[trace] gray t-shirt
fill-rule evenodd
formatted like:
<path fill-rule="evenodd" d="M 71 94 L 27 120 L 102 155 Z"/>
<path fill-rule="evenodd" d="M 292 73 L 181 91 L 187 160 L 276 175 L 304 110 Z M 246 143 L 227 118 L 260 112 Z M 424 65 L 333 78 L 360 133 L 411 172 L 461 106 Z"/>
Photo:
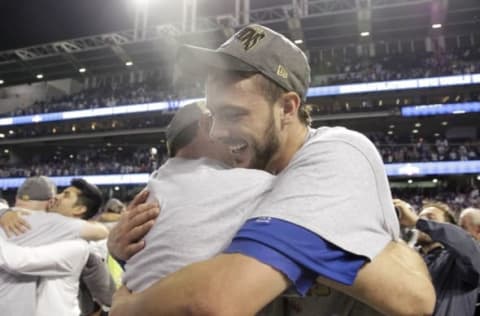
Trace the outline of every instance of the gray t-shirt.
<path fill-rule="evenodd" d="M 11 242 L 23 246 L 39 246 L 49 244 L 55 242 L 75 239 L 80 238 L 80 234 L 85 222 L 82 220 L 65 217 L 61 215 L 53 213 L 48 213 L 41 211 L 34 211 L 32 214 L 24 217 L 32 228 L 25 233 L 8 239 Z M 36 304 L 36 285 L 38 278 L 30 276 L 19 276 L 10 274 L 0 270 L 0 310 L 2 315 L 34 315 Z M 4 229 L 0 229 L 0 238 L 7 239 Z"/>
<path fill-rule="evenodd" d="M 249 215 L 256 207 L 259 200 L 270 188 L 274 176 L 262 171 L 235 168 L 229 169 L 217 162 L 206 159 L 190 160 L 174 158 L 169 160 L 152 175 L 147 186 L 150 192 L 150 197 L 158 200 L 161 206 L 160 214 L 154 226 L 145 237 L 146 247 L 126 263 L 123 282 L 133 291 L 141 291 L 165 276 L 193 262 L 204 260 L 218 254 L 230 243 L 233 236 Z"/>
<path fill-rule="evenodd" d="M 264 217 L 279 218 L 299 225 L 316 233 L 326 240 L 352 253 L 372 259 L 391 241 L 399 239 L 399 223 L 395 213 L 389 185 L 384 166 L 380 156 L 374 145 L 362 134 L 340 127 L 331 128 L 327 127 L 311 131 L 307 141 L 294 156 L 288 166 L 275 178 L 273 188 L 265 197 L 256 210 L 252 213 L 251 218 Z"/>
<path fill-rule="evenodd" d="M 374 145 L 362 134 L 340 127 L 325 127 L 310 131 L 306 142 L 293 158 L 287 167 L 276 177 L 272 191 L 268 194 L 250 218 L 269 217 L 282 219 L 304 227 L 316 233 L 326 240 L 349 252 L 372 259 L 379 254 L 390 241 L 399 239 L 399 223 L 395 213 L 389 185 L 384 166 L 380 156 Z M 299 315 L 332 316 L 330 315 L 346 316 L 361 315 L 370 316 L 379 314 L 369 307 L 342 293 L 329 289 L 327 293 L 305 298 L 294 298 L 290 301 L 295 304 Z M 277 313 L 270 313 L 267 308 L 261 315 L 281 315 Z"/>

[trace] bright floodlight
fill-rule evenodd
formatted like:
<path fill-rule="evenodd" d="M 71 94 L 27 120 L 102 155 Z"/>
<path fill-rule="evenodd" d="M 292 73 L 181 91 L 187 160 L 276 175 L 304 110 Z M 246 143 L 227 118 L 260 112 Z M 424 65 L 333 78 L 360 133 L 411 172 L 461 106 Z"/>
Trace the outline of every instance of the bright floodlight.
<path fill-rule="evenodd" d="M 128 67 L 133 66 L 133 62 L 132 61 L 128 61 L 124 63 L 126 64 L 125 65 Z"/>
<path fill-rule="evenodd" d="M 38 79 L 43 79 L 44 78 L 43 74 L 37 74 L 36 77 Z"/>
<path fill-rule="evenodd" d="M 368 32 L 361 32 L 360 35 L 362 37 L 366 37 L 370 36 L 370 32 L 366 31 Z"/>
<path fill-rule="evenodd" d="M 85 73 L 86 72 L 86 68 L 80 68 L 78 71 L 81 73 Z"/>
<path fill-rule="evenodd" d="M 442 28 L 442 24 L 433 24 L 432 27 L 433 29 L 437 29 Z"/>
<path fill-rule="evenodd" d="M 302 39 L 298 39 L 293 42 L 298 45 L 300 44 L 303 44 L 303 40 Z"/>
<path fill-rule="evenodd" d="M 148 5 L 149 0 L 134 0 L 135 4 L 139 7 L 144 7 Z"/>
<path fill-rule="evenodd" d="M 0 78 L 0 85 L 4 84 L 4 80 L 1 80 Z"/>

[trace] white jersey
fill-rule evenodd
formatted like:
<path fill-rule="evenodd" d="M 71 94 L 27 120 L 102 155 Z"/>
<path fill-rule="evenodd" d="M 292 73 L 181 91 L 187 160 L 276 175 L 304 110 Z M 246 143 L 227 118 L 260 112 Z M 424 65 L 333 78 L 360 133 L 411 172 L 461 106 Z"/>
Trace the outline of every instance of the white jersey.
<path fill-rule="evenodd" d="M 147 186 L 150 193 L 150 199 L 157 199 L 161 206 L 161 210 L 154 226 L 145 237 L 145 248 L 129 260 L 125 266 L 124 281 L 128 288 L 134 291 L 141 291 L 165 276 L 191 263 L 209 258 L 217 254 L 229 245 L 234 235 L 256 207 L 258 202 L 270 188 L 274 176 L 262 171 L 235 168 L 227 169 L 223 164 L 207 159 L 189 160 L 178 158 L 171 158 L 152 175 Z"/>
<path fill-rule="evenodd" d="M 32 228 L 25 233 L 8 239 L 8 241 L 21 246 L 40 246 L 59 241 L 64 241 L 78 239 L 82 229 L 85 225 L 85 221 L 66 217 L 55 213 L 47 213 L 43 211 L 34 211 L 32 214 L 24 217 Z M 4 271 L 0 271 L 0 310 L 2 315 L 34 315 L 36 310 L 37 302 L 37 295 L 36 289 L 38 277 L 27 275 L 15 275 Z M 4 231 L 0 228 L 0 238 L 7 239 Z M 55 305 L 50 307 L 51 312 L 53 313 Z"/>

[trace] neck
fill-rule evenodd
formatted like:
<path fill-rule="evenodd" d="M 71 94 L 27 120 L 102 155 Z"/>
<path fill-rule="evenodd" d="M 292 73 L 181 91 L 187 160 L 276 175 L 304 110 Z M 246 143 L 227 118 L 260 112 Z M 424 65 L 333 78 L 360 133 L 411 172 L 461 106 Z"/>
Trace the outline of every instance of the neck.
<path fill-rule="evenodd" d="M 19 199 L 17 199 L 15 203 L 15 208 L 22 209 L 26 209 L 34 211 L 38 210 L 39 211 L 45 211 L 46 209 L 46 202 L 42 201 L 34 201 L 32 200 L 26 201 Z"/>
<path fill-rule="evenodd" d="M 279 149 L 277 152 L 269 162 L 266 167 L 266 171 L 267 171 L 273 174 L 277 174 L 287 167 L 293 157 L 298 150 L 302 147 L 305 142 L 306 137 L 308 132 L 308 127 L 303 124 L 299 122 L 288 126 L 286 132 L 286 136 L 284 140 L 281 144 Z"/>
<path fill-rule="evenodd" d="M 431 252 L 432 251 L 437 248 L 442 247 L 441 243 L 435 242 L 428 245 L 424 245 L 421 247 L 421 251 L 423 254 L 427 254 Z"/>

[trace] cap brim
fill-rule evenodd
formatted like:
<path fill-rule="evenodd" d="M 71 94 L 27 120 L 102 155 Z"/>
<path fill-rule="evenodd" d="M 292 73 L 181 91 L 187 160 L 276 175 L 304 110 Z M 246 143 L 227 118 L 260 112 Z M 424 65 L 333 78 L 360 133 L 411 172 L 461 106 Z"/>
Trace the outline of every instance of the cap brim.
<path fill-rule="evenodd" d="M 201 75 L 205 75 L 213 69 L 217 69 L 235 71 L 253 72 L 258 71 L 256 68 L 231 55 L 214 50 L 189 45 L 185 45 L 181 47 L 177 56 L 176 67 L 184 74 Z"/>

